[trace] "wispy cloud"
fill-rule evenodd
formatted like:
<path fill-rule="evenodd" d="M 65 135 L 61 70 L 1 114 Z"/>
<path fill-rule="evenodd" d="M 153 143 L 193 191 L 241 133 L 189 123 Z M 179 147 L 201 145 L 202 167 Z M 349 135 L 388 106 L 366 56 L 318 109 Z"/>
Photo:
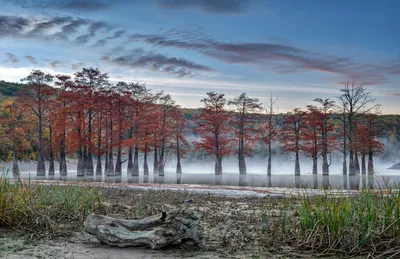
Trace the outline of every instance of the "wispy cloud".
<path fill-rule="evenodd" d="M 17 57 L 17 56 L 14 55 L 14 54 L 7 52 L 5 54 L 7 58 L 6 62 L 17 63 L 19 63 L 19 61 Z"/>
<path fill-rule="evenodd" d="M 106 45 L 107 41 L 117 39 L 122 37 L 126 32 L 125 30 L 117 30 L 119 31 L 115 31 L 113 35 L 99 40 L 94 44 L 93 43 L 92 47 L 102 47 Z"/>
<path fill-rule="evenodd" d="M 75 71 L 80 70 L 85 64 L 81 62 L 79 62 L 77 63 L 71 64 L 70 69 Z"/>
<path fill-rule="evenodd" d="M 197 9 L 208 12 L 229 14 L 234 13 L 241 13 L 247 10 L 250 0 L 158 0 L 159 5 L 163 7 L 177 10 L 186 9 Z"/>
<path fill-rule="evenodd" d="M 18 16 L 0 15 L 0 38 L 4 37 L 13 38 L 31 38 L 49 40 L 58 40 L 69 41 L 69 37 L 75 37 L 75 43 L 84 44 L 96 36 L 96 32 L 110 32 L 114 27 L 104 22 L 94 21 L 87 19 L 75 18 L 67 16 L 55 17 L 28 17 Z M 123 34 L 121 30 L 118 30 L 105 39 L 112 39 L 119 37 Z"/>
<path fill-rule="evenodd" d="M 207 56 L 230 64 L 253 65 L 262 67 L 269 66 L 274 72 L 287 74 L 308 71 L 320 71 L 340 75 L 339 84 L 344 80 L 353 79 L 362 84 L 384 84 L 389 82 L 392 75 L 400 75 L 400 62 L 396 61 L 389 61 L 373 63 L 369 63 L 359 62 L 349 57 L 344 57 L 326 54 L 292 46 L 281 44 L 262 42 L 223 42 L 214 40 L 203 36 L 196 32 L 185 31 L 187 32 L 171 33 L 164 32 L 157 34 L 133 34 L 129 36 L 132 41 L 137 41 L 146 43 L 156 47 L 163 47 L 185 49 L 195 51 L 203 54 Z"/>
<path fill-rule="evenodd" d="M 38 64 L 37 60 L 33 57 L 29 55 L 27 55 L 23 57 L 30 62 L 32 64 L 37 65 Z"/>
<path fill-rule="evenodd" d="M 44 0 L 4 0 L 4 2 L 11 4 L 17 5 L 24 8 L 47 9 L 56 9 L 76 11 L 82 11 L 86 12 L 102 10 L 108 9 L 111 7 L 111 3 L 109 1 L 97 0 L 54 0 L 50 1 Z"/>
<path fill-rule="evenodd" d="M 159 53 L 148 52 L 140 48 L 136 48 L 121 55 L 121 54 L 112 56 L 108 55 L 103 56 L 102 60 L 106 62 L 120 66 L 131 67 L 131 68 L 142 69 L 144 68 L 148 70 L 161 72 L 176 75 L 179 77 L 190 76 L 194 76 L 198 73 L 195 72 L 206 72 L 213 71 L 213 69 L 207 66 L 201 65 L 185 59 L 183 58 L 170 57 Z"/>

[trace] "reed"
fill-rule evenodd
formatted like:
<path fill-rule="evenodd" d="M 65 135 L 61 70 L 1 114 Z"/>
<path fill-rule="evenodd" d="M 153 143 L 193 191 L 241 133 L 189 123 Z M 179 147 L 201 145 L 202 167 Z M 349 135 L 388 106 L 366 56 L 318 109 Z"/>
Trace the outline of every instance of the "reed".
<path fill-rule="evenodd" d="M 87 215 L 92 212 L 102 204 L 100 195 L 97 189 L 87 186 L 65 185 L 67 186 L 33 184 L 29 182 L 25 183 L 18 181 L 10 181 L 5 177 L 0 177 L 0 227 L 26 231 L 37 234 L 45 233 L 49 234 L 54 233 L 62 226 L 68 225 L 71 226 L 80 226 Z"/>

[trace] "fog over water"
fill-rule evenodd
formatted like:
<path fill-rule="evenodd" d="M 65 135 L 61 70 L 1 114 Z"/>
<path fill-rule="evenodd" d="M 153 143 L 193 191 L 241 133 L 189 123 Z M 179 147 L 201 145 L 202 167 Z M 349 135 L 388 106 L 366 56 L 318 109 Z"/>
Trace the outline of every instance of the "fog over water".
<path fill-rule="evenodd" d="M 239 175 L 238 164 L 237 159 L 232 156 L 224 159 L 223 164 L 223 176 L 215 176 L 214 171 L 214 160 L 205 160 L 197 161 L 186 159 L 182 159 L 182 168 L 183 172 L 180 176 L 176 174 L 176 162 L 172 159 L 168 160 L 166 165 L 165 176 L 162 177 L 152 172 L 152 160 L 150 156 L 149 163 L 150 171 L 148 176 L 145 176 L 141 170 L 139 177 L 128 176 L 126 172 L 126 163 L 123 164 L 123 169 L 122 176 L 116 177 L 104 176 L 94 176 L 76 177 L 76 161 L 68 161 L 68 176 L 61 178 L 58 171 L 58 163 L 55 164 L 56 171 L 54 176 L 47 176 L 42 179 L 76 181 L 94 181 L 113 182 L 134 183 L 197 184 L 239 186 L 268 187 L 326 188 L 341 189 L 358 189 L 367 186 L 371 188 L 378 186 L 388 186 L 392 187 L 400 182 L 400 171 L 387 169 L 396 163 L 395 157 L 378 157 L 374 159 L 376 175 L 370 176 L 342 176 L 342 170 L 341 159 L 340 155 L 332 156 L 332 162 L 329 176 L 322 176 L 321 164 L 319 161 L 319 175 L 311 175 L 312 164 L 311 160 L 304 157 L 301 158 L 301 176 L 294 176 L 294 161 L 293 156 L 287 155 L 284 156 L 274 157 L 272 163 L 272 177 L 266 176 L 266 159 L 250 157 L 246 159 L 247 167 L 247 175 Z M 36 164 L 33 162 L 26 163 L 21 161 L 19 164 L 21 179 L 38 179 L 36 175 Z M 11 168 L 11 164 L 3 164 L 2 170 L 6 171 Z M 142 169 L 143 157 L 139 156 L 140 169 Z"/>

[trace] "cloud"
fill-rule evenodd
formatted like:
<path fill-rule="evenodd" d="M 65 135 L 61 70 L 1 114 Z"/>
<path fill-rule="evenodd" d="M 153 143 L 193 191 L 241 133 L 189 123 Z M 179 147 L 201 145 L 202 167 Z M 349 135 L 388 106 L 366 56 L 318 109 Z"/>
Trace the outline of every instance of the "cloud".
<path fill-rule="evenodd" d="M 33 64 L 37 65 L 38 63 L 34 57 L 27 55 L 23 57 L 28 60 L 31 64 Z"/>
<path fill-rule="evenodd" d="M 108 37 L 105 39 L 110 40 L 119 38 L 127 32 L 124 30 L 119 30 L 115 32 L 114 32 L 113 36 Z"/>
<path fill-rule="evenodd" d="M 29 25 L 31 24 L 29 20 L 23 17 L 11 16 L 0 15 L 0 37 L 11 36 L 22 33 L 20 32 L 26 30 Z"/>
<path fill-rule="evenodd" d="M 51 66 L 53 68 L 57 68 L 63 65 L 65 62 L 58 60 L 43 59 L 49 64 L 47 65 Z"/>
<path fill-rule="evenodd" d="M 88 29 L 88 33 L 77 37 L 75 40 L 75 43 L 80 44 L 85 44 L 91 39 L 95 37 L 97 32 L 101 30 L 109 31 L 112 27 L 106 23 L 104 22 L 93 22 L 89 25 Z"/>
<path fill-rule="evenodd" d="M 123 55 L 113 56 L 103 56 L 102 61 L 108 62 L 116 65 L 121 66 L 139 69 L 144 68 L 152 71 L 156 71 L 175 75 L 179 77 L 191 76 L 189 77 L 196 76 L 197 72 L 206 72 L 213 71 L 213 69 L 209 67 L 192 62 L 182 58 L 171 57 L 158 53 L 148 52 L 140 48 L 136 48 Z"/>
<path fill-rule="evenodd" d="M 108 40 L 111 40 L 119 38 L 127 32 L 124 30 L 119 30 L 115 32 L 114 33 L 113 35 L 99 40 L 94 44 L 93 43 L 92 47 L 101 47 L 105 46 Z"/>
<path fill-rule="evenodd" d="M 16 16 L 0 15 L 0 38 L 4 37 L 15 38 L 30 38 L 46 40 L 59 40 L 68 41 L 71 36 L 75 36 L 75 43 L 80 44 L 86 44 L 90 40 L 96 36 L 97 32 L 109 32 L 114 27 L 104 22 L 93 21 L 88 19 L 74 18 L 66 16 L 56 17 L 28 17 Z M 107 38 L 113 39 L 122 36 L 125 31 L 116 31 L 115 33 Z"/>
<path fill-rule="evenodd" d="M 158 2 L 161 7 L 178 10 L 185 9 L 197 9 L 208 12 L 217 13 L 229 14 L 236 13 L 241 13 L 247 10 L 249 4 L 249 0 L 159 0 Z"/>
<path fill-rule="evenodd" d="M 180 32 L 164 32 L 157 34 L 132 34 L 129 38 L 133 41 L 137 41 L 146 43 L 156 47 L 170 47 L 190 50 L 198 52 L 207 56 L 224 62 L 229 64 L 252 65 L 263 68 L 267 66 L 277 73 L 285 74 L 314 71 L 326 72 L 341 76 L 338 83 L 343 83 L 343 80 L 353 79 L 362 84 L 384 84 L 390 81 L 390 75 L 400 75 L 400 66 L 399 62 L 363 63 L 348 57 L 344 57 L 326 54 L 282 44 L 263 42 L 221 42 L 206 37 L 196 32 L 192 34 L 190 31 Z"/>
<path fill-rule="evenodd" d="M 74 71 L 79 70 L 84 66 L 84 63 L 80 62 L 72 64 L 71 64 L 70 68 L 72 69 L 70 70 L 76 70 Z"/>
<path fill-rule="evenodd" d="M 24 8 L 45 9 L 57 9 L 75 11 L 80 11 L 84 12 L 104 10 L 108 9 L 112 6 L 109 1 L 95 0 L 54 0 L 50 1 L 44 0 L 5 0 L 5 2 L 10 4 L 17 5 Z"/>
<path fill-rule="evenodd" d="M 17 57 L 13 54 L 8 52 L 5 53 L 7 57 L 7 61 L 5 62 L 18 63 L 19 63 L 19 61 Z"/>

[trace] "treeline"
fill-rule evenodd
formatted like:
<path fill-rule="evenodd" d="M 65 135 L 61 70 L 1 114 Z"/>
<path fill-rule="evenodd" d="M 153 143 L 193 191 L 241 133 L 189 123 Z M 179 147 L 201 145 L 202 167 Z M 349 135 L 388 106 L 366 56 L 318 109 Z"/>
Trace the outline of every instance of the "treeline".
<path fill-rule="evenodd" d="M 373 157 L 383 152 L 383 144 L 376 139 L 376 133 L 379 128 L 379 107 L 363 86 L 357 86 L 353 83 L 347 83 L 341 91 L 337 100 L 318 98 L 304 110 L 296 109 L 284 115 L 277 114 L 276 99 L 272 97 L 265 103 L 261 103 L 259 99 L 249 97 L 244 93 L 228 101 L 223 94 L 209 92 L 205 98 L 201 100 L 203 107 L 190 113 L 185 113 L 168 94 L 161 92 L 154 93 L 143 84 L 126 82 L 110 83 L 107 74 L 93 68 L 84 68 L 72 77 L 67 75 L 51 75 L 35 69 L 22 81 L 27 85 L 19 90 L 17 98 L 1 103 L 0 118 L 2 141 L 0 152 L 7 153 L 8 159 L 13 161 L 13 173 L 19 174 L 18 162 L 21 158 L 37 160 L 37 173 L 40 177 L 46 174 L 45 160 L 49 161 L 48 175 L 55 175 L 55 161 L 59 162 L 60 175 L 67 175 L 67 157 L 77 157 L 77 175 L 121 175 L 123 166 L 127 168 L 128 175 L 138 176 L 140 166 L 147 175 L 150 169 L 147 157 L 152 156 L 152 170 L 163 176 L 166 162 L 172 155 L 176 157 L 176 173 L 182 173 L 181 160 L 189 153 L 203 152 L 215 159 L 215 173 L 220 175 L 223 171 L 222 163 L 224 156 L 237 155 L 239 172 L 246 174 L 246 157 L 254 155 L 256 147 L 262 145 L 267 155 L 267 174 L 271 175 L 273 146 L 279 145 L 284 152 L 293 154 L 295 158 L 295 174 L 300 174 L 300 155 L 308 157 L 313 161 L 313 173 L 318 174 L 318 161 L 322 160 L 322 174 L 329 174 L 330 158 L 333 152 L 343 153 L 343 174 L 374 173 Z M 199 140 L 190 141 L 187 139 L 188 131 L 193 131 Z M 143 164 L 139 166 L 139 154 L 143 155 Z"/>
<path fill-rule="evenodd" d="M 0 96 L 11 97 L 16 96 L 22 89 L 26 88 L 26 85 L 18 83 L 4 82 L 6 81 L 0 80 Z"/>

